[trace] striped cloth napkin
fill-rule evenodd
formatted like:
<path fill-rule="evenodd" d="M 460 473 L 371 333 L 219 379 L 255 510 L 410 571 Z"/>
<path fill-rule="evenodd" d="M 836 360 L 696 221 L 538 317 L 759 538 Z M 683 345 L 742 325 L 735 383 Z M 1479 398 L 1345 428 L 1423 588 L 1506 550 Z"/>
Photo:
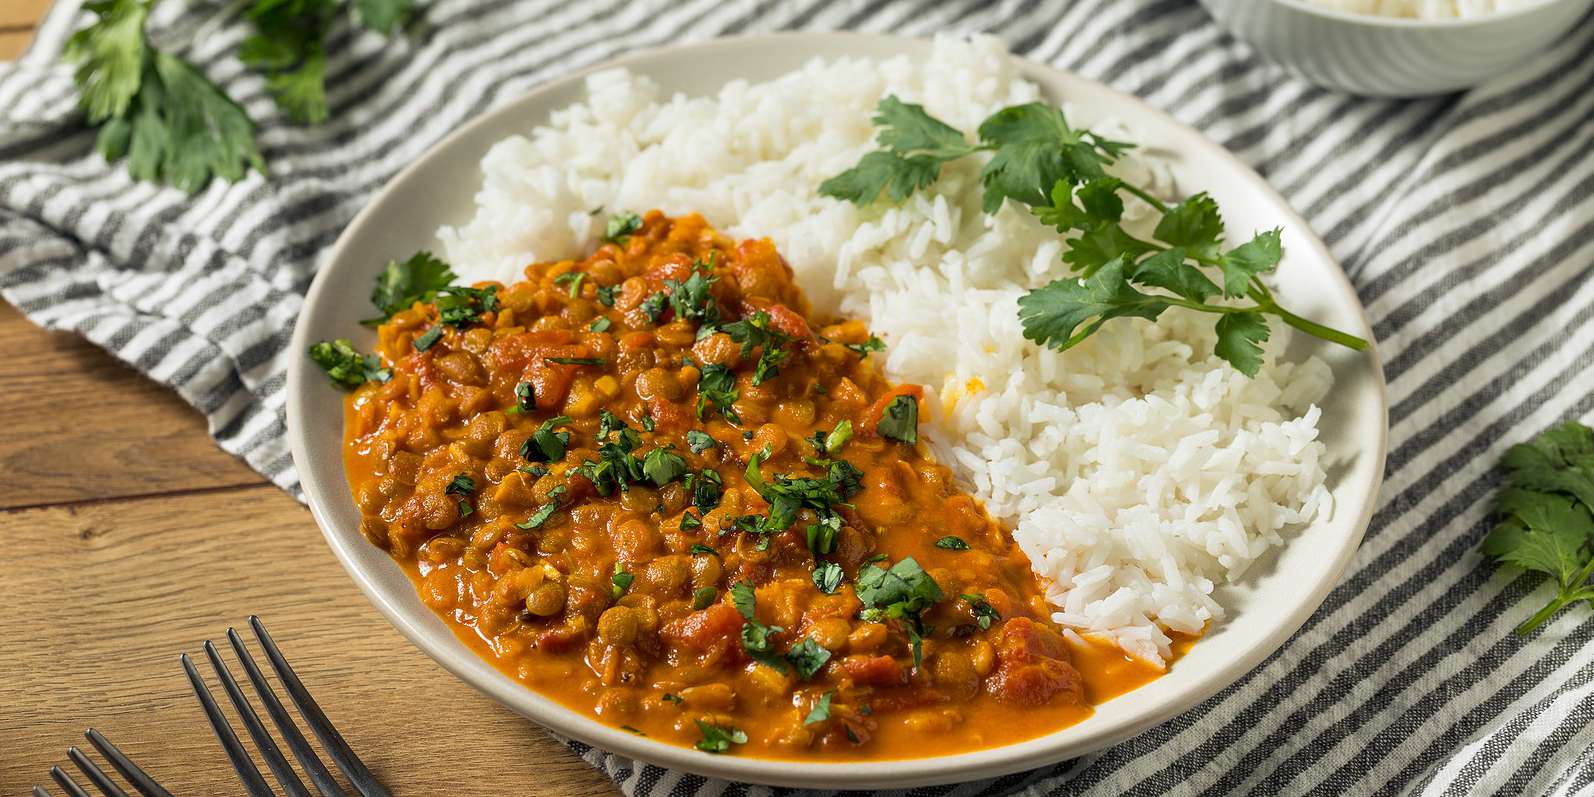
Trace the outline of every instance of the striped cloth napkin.
<path fill-rule="evenodd" d="M 214 184 L 195 197 L 131 179 L 93 154 L 59 50 L 81 16 L 60 1 L 21 62 L 0 66 L 0 292 L 39 325 L 80 333 L 177 392 L 208 416 L 216 440 L 288 491 L 297 487 L 284 436 L 284 372 L 290 328 L 320 256 L 382 183 L 462 122 L 561 74 L 639 48 L 757 30 L 850 29 L 922 36 L 941 31 L 988 31 L 1006 38 L 1017 52 L 1135 93 L 1220 142 L 1263 174 L 1307 217 L 1348 271 L 1374 323 L 1390 385 L 1392 441 L 1382 502 L 1350 571 L 1303 629 L 1263 665 L 1202 705 L 1121 745 L 1038 772 L 915 794 L 1229 793 L 1594 794 L 1594 611 L 1571 609 L 1526 641 L 1511 629 L 1550 596 L 1540 579 L 1494 568 L 1478 556 L 1501 452 L 1561 418 L 1590 415 L 1594 394 L 1594 23 L 1588 20 L 1532 63 L 1466 94 L 1418 101 L 1361 100 L 1326 93 L 1294 79 L 1221 31 L 1192 0 L 888 0 L 674 0 L 426 0 L 424 32 L 394 42 L 342 27 L 330 47 L 331 122 L 309 129 L 288 126 L 234 52 L 246 29 L 224 3 L 162 3 L 151 26 L 163 42 L 192 42 L 185 53 L 255 117 L 272 177 Z M 573 744 L 630 795 L 764 794 L 768 791 L 641 766 Z"/>

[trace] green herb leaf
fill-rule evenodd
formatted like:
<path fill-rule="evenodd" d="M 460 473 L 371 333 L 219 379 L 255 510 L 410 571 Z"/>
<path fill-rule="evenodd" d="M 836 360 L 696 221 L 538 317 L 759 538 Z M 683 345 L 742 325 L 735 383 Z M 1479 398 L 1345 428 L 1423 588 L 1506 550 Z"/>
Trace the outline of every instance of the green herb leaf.
<path fill-rule="evenodd" d="M 717 441 L 705 432 L 694 429 L 688 431 L 686 435 L 686 441 L 690 450 L 694 453 L 701 453 L 717 446 Z"/>
<path fill-rule="evenodd" d="M 391 33 L 404 24 L 414 12 L 414 0 L 356 0 L 355 6 L 360 24 L 374 31 L 386 35 Z"/>
<path fill-rule="evenodd" d="M 439 324 L 431 327 L 420 335 L 416 336 L 413 340 L 413 346 L 418 351 L 426 351 L 436 344 L 443 334 L 443 326 Z"/>
<path fill-rule="evenodd" d="M 570 431 L 553 431 L 556 427 L 570 423 L 572 419 L 568 416 L 561 415 L 545 420 L 521 446 L 520 453 L 523 458 L 529 461 L 556 462 L 564 458 L 571 439 Z"/>
<path fill-rule="evenodd" d="M 596 297 L 599 302 L 605 306 L 612 308 L 615 304 L 616 298 L 620 288 L 619 284 L 610 286 L 599 286 L 596 290 Z"/>
<path fill-rule="evenodd" d="M 812 579 L 817 588 L 825 594 L 833 594 L 839 587 L 842 582 L 844 575 L 843 571 L 839 564 L 832 562 L 822 562 L 817 565 L 813 573 Z"/>
<path fill-rule="evenodd" d="M 733 744 L 745 744 L 748 738 L 744 731 L 733 727 L 725 728 L 711 724 L 700 719 L 695 722 L 702 736 L 701 740 L 696 743 L 697 749 L 710 753 L 718 754 L 728 752 Z"/>
<path fill-rule="evenodd" d="M 603 241 L 624 245 L 631 235 L 641 230 L 643 226 L 643 219 L 638 214 L 628 211 L 623 211 L 613 215 L 608 219 L 603 236 Z"/>
<path fill-rule="evenodd" d="M 890 568 L 864 567 L 860 569 L 856 582 L 856 595 L 867 611 L 872 610 L 872 619 L 910 619 L 916 623 L 919 613 L 940 601 L 944 596 L 939 586 L 911 556 L 901 560 Z"/>
<path fill-rule="evenodd" d="M 1060 180 L 1075 184 L 1105 176 L 1104 167 L 1113 161 L 1113 152 L 1097 145 L 1098 140 L 1071 129 L 1060 109 L 1040 102 L 1003 108 L 989 117 L 979 127 L 979 137 L 982 143 L 995 148 L 995 153 L 982 172 L 982 181 L 985 185 L 984 208 L 987 213 L 995 213 L 1007 197 L 1028 205 L 1045 205 L 1048 200 L 1046 192 Z"/>
<path fill-rule="evenodd" d="M 313 344 L 308 351 L 313 362 L 323 369 L 334 386 L 344 390 L 351 390 L 367 382 L 387 382 L 391 377 L 391 371 L 381 365 L 380 358 L 375 355 L 365 355 L 355 350 L 348 339 L 339 339 L 332 341 L 323 341 Z"/>
<path fill-rule="evenodd" d="M 1189 197 L 1169 209 L 1159 222 L 1153 234 L 1158 239 L 1174 247 L 1182 247 L 1189 256 L 1206 263 L 1215 262 L 1220 256 L 1224 233 L 1224 224 L 1217 203 L 1207 193 L 1201 192 Z"/>
<path fill-rule="evenodd" d="M 555 364 L 585 366 L 600 366 L 605 365 L 607 361 L 603 358 L 593 357 L 544 357 L 545 362 Z"/>
<path fill-rule="evenodd" d="M 853 426 L 850 420 L 842 419 L 836 425 L 829 434 L 825 436 L 822 449 L 825 454 L 834 455 L 840 451 L 850 440 L 853 434 Z"/>
<path fill-rule="evenodd" d="M 721 413 L 729 423 L 740 425 L 740 417 L 732 406 L 740 397 L 734 373 L 725 366 L 717 364 L 705 364 L 701 368 L 696 405 L 696 415 L 699 420 L 706 420 L 707 410 L 711 407 Z"/>
<path fill-rule="evenodd" d="M 1214 350 L 1217 355 L 1231 364 L 1237 370 L 1249 377 L 1254 377 L 1258 372 L 1263 361 L 1263 351 L 1260 344 L 1269 338 L 1269 329 L 1266 319 L 1258 312 L 1223 314 L 1216 323 L 1217 338 Z"/>
<path fill-rule="evenodd" d="M 941 162 L 926 155 L 906 157 L 888 151 L 875 151 L 865 155 L 856 166 L 822 182 L 818 188 L 819 194 L 863 205 L 871 204 L 884 190 L 892 202 L 902 202 L 914 193 L 933 184 L 939 177 Z"/>
<path fill-rule="evenodd" d="M 687 466 L 684 458 L 667 448 L 655 448 L 646 454 L 643 464 L 643 473 L 660 488 L 684 475 L 687 471 Z"/>
<path fill-rule="evenodd" d="M 885 347 L 883 340 L 876 336 L 871 335 L 868 340 L 863 343 L 845 343 L 844 347 L 856 353 L 862 358 L 867 358 L 870 353 L 875 352 L 883 351 Z"/>
<path fill-rule="evenodd" d="M 708 555 L 719 556 L 719 552 L 712 547 L 701 544 L 694 544 L 689 548 L 689 553 L 693 555 Z"/>
<path fill-rule="evenodd" d="M 1233 297 L 1244 296 L 1249 289 L 1252 277 L 1273 270 L 1282 258 L 1281 229 L 1275 229 L 1258 234 L 1251 240 L 1223 255 L 1220 266 L 1224 276 L 1224 294 Z"/>
<path fill-rule="evenodd" d="M 377 279 L 370 297 L 372 304 L 382 313 L 382 317 L 364 322 L 370 325 L 381 323 L 401 311 L 408 309 L 418 302 L 430 301 L 438 292 L 451 286 L 456 277 L 449 264 L 426 251 L 419 251 L 404 261 L 390 260 Z"/>
<path fill-rule="evenodd" d="M 592 321 L 588 327 L 590 331 L 599 332 L 605 332 L 612 326 L 611 321 L 607 317 L 599 316 Z"/>
<path fill-rule="evenodd" d="M 948 535 L 940 538 L 934 543 L 935 547 L 948 550 L 959 551 L 965 551 L 970 549 L 969 544 L 960 537 L 953 535 Z"/>
<path fill-rule="evenodd" d="M 982 595 L 966 594 L 961 594 L 960 598 L 969 604 L 972 613 L 979 628 L 983 630 L 988 629 L 993 623 L 1001 620 L 1000 614 Z"/>
<path fill-rule="evenodd" d="M 569 285 L 568 290 L 570 298 L 578 298 L 580 294 L 580 289 L 581 285 L 587 276 L 585 272 L 577 271 L 570 271 L 559 275 L 554 278 L 553 283 L 560 285 Z"/>
<path fill-rule="evenodd" d="M 1095 332 L 1105 321 L 1119 317 L 1137 317 L 1155 320 L 1169 305 L 1165 299 L 1136 291 L 1124 278 L 1125 262 L 1121 256 L 1108 263 L 1086 280 L 1060 279 L 1026 294 L 1018 300 L 1020 318 L 1025 338 L 1061 351 L 1073 347 Z"/>
<path fill-rule="evenodd" d="M 836 694 L 835 690 L 830 690 L 823 693 L 819 700 L 811 710 L 804 720 L 804 725 L 811 725 L 826 721 L 830 718 L 832 700 Z"/>
<path fill-rule="evenodd" d="M 80 92 L 79 103 L 91 125 L 125 116 L 140 89 L 148 57 L 145 36 L 145 23 L 153 0 L 112 0 L 86 3 L 85 8 L 98 16 L 92 24 L 73 35 L 64 48 L 64 59 L 77 63 L 74 78 Z"/>
<path fill-rule="evenodd" d="M 830 651 L 820 645 L 811 638 L 805 637 L 789 649 L 785 655 L 786 660 L 791 663 L 799 679 L 804 681 L 809 680 L 829 661 L 832 655 Z"/>
<path fill-rule="evenodd" d="M 691 606 L 692 610 L 699 610 L 704 609 L 716 602 L 718 598 L 718 589 L 713 586 L 707 586 L 694 590 L 692 595 Z"/>
<path fill-rule="evenodd" d="M 614 571 L 611 578 L 612 590 L 612 597 L 617 600 L 627 592 L 635 578 L 634 574 L 625 569 L 623 565 L 617 562 L 614 567 Z"/>
<path fill-rule="evenodd" d="M 917 444 L 918 405 L 914 397 L 907 395 L 897 395 L 886 407 L 875 429 L 882 437 L 909 445 Z"/>

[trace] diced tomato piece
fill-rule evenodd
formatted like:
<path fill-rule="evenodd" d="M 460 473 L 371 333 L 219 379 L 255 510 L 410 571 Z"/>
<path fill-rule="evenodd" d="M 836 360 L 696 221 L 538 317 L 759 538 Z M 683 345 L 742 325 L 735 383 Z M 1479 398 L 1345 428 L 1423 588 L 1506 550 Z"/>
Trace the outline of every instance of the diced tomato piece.
<path fill-rule="evenodd" d="M 773 304 L 766 310 L 770 314 L 772 327 L 795 339 L 805 339 L 812 336 L 812 332 L 804 317 L 782 304 Z"/>
<path fill-rule="evenodd" d="M 1045 705 L 1060 696 L 1076 703 L 1083 702 L 1083 682 L 1074 666 L 1062 636 L 1028 618 L 1019 617 L 1005 621 L 995 640 L 998 666 L 988 681 L 988 687 L 996 698 L 1005 702 L 1026 706 Z"/>
<path fill-rule="evenodd" d="M 573 650 L 586 642 L 586 635 L 569 625 L 561 625 L 542 632 L 536 638 L 536 646 L 539 650 L 549 653 L 555 654 L 567 652 Z"/>
<path fill-rule="evenodd" d="M 645 273 L 645 277 L 654 289 L 663 289 L 665 280 L 672 280 L 678 283 L 683 283 L 691 276 L 693 259 L 684 254 L 674 254 L 652 263 Z"/>
<path fill-rule="evenodd" d="M 854 681 L 861 685 L 872 686 L 895 686 L 907 683 L 907 674 L 898 662 L 890 656 L 880 655 L 852 655 L 843 659 L 841 663 L 844 670 Z"/>
<path fill-rule="evenodd" d="M 717 643 L 730 639 L 739 633 L 744 621 L 740 614 L 730 604 L 718 603 L 664 625 L 660 632 L 661 637 L 669 644 L 699 653 L 708 651 Z"/>

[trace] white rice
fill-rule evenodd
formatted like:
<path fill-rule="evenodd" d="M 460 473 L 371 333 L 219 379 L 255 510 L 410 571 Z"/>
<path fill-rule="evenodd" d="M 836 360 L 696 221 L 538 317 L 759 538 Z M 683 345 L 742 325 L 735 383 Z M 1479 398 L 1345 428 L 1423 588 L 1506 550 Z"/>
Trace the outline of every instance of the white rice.
<path fill-rule="evenodd" d="M 1331 386 L 1331 372 L 1322 362 L 1274 363 L 1288 336 L 1277 324 L 1259 377 L 1249 380 L 1212 355 L 1211 317 L 1171 310 L 1157 323 L 1121 319 L 1066 355 L 1037 347 L 1021 337 L 1015 300 L 1027 289 L 1066 275 L 1059 237 L 1010 204 L 992 218 L 981 213 L 976 161 L 950 166 L 934 189 L 896 207 L 862 209 L 816 195 L 816 186 L 873 148 L 872 110 L 881 97 L 893 93 L 966 131 L 997 108 L 1038 98 L 1037 87 L 1018 78 L 1000 41 L 938 39 L 930 61 L 817 61 L 769 83 L 731 82 L 714 98 L 665 97 L 647 77 L 612 70 L 589 77 L 587 101 L 556 113 L 550 125 L 497 143 L 482 162 L 485 180 L 472 222 L 438 232 L 455 270 L 468 279 L 515 281 L 526 263 L 575 256 L 594 245 L 604 220 L 593 208 L 699 212 L 733 237 L 770 237 L 791 263 L 818 311 L 862 317 L 889 343 L 884 369 L 892 379 L 923 384 L 930 390 L 928 435 L 937 453 L 1013 532 L 1049 585 L 1056 620 L 1080 631 L 1108 634 L 1132 654 L 1160 664 L 1169 653 L 1169 631 L 1197 633 L 1224 613 L 1211 596 L 1295 528 L 1331 511 L 1315 406 Z M 1156 162 L 1126 161 L 1119 171 L 1164 193 L 1173 191 L 1165 170 Z M 1132 215 L 1149 209 L 1132 199 Z"/>
<path fill-rule="evenodd" d="M 1316 4 L 1348 12 L 1402 18 L 1436 19 L 1474 18 L 1541 3 L 1545 0 L 1308 0 Z"/>

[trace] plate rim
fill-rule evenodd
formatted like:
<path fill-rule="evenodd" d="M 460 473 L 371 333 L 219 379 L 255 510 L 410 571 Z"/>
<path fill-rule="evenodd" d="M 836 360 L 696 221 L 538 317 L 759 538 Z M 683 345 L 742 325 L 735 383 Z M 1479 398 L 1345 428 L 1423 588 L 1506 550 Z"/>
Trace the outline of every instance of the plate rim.
<path fill-rule="evenodd" d="M 689 748 L 641 737 L 601 723 L 506 677 L 478 679 L 479 667 L 491 665 L 465 650 L 471 660 L 431 644 L 417 620 L 385 598 L 373 574 L 359 564 L 355 549 L 333 523 L 325 507 L 330 500 L 350 500 L 305 477 L 312 471 L 304 395 L 312 375 L 308 357 L 292 356 L 310 346 L 310 309 L 322 302 L 335 264 L 344 261 L 357 231 L 373 223 L 378 206 L 440 152 L 507 117 L 527 114 L 546 96 L 579 84 L 593 73 L 611 69 L 643 67 L 652 60 L 764 45 L 815 50 L 823 43 L 893 48 L 895 55 L 915 56 L 931 44 L 930 38 L 838 31 L 753 33 L 641 49 L 544 81 L 530 90 L 466 121 L 430 146 L 376 190 L 342 230 L 305 293 L 289 344 L 286 427 L 290 451 L 308 506 L 328 546 L 367 599 L 412 644 L 461 681 L 551 732 L 556 738 L 569 737 L 620 756 L 702 776 L 785 786 L 835 788 L 901 788 L 982 779 L 1048 766 L 1119 743 L 1192 708 L 1253 671 L 1287 641 L 1321 605 L 1360 546 L 1378 502 L 1387 462 L 1388 398 L 1382 360 L 1365 309 L 1342 267 L 1331 270 L 1328 277 L 1356 315 L 1375 379 L 1372 387 L 1381 421 L 1375 446 L 1376 465 L 1352 534 L 1294 613 L 1225 670 L 1218 670 L 1185 684 L 1179 698 L 1120 722 L 1079 743 L 1048 747 L 1045 735 L 1007 745 L 936 757 L 859 762 L 813 761 L 708 755 Z M 1290 245 L 1311 247 L 1322 261 L 1339 264 L 1305 219 L 1248 164 L 1195 128 L 1139 98 L 1077 74 L 1009 53 L 1024 78 L 1088 85 L 1134 107 L 1136 115 L 1150 115 L 1195 137 L 1233 172 L 1280 209 L 1307 237 Z M 371 547 L 356 529 L 356 544 Z M 882 57 L 873 53 L 850 57 Z"/>

